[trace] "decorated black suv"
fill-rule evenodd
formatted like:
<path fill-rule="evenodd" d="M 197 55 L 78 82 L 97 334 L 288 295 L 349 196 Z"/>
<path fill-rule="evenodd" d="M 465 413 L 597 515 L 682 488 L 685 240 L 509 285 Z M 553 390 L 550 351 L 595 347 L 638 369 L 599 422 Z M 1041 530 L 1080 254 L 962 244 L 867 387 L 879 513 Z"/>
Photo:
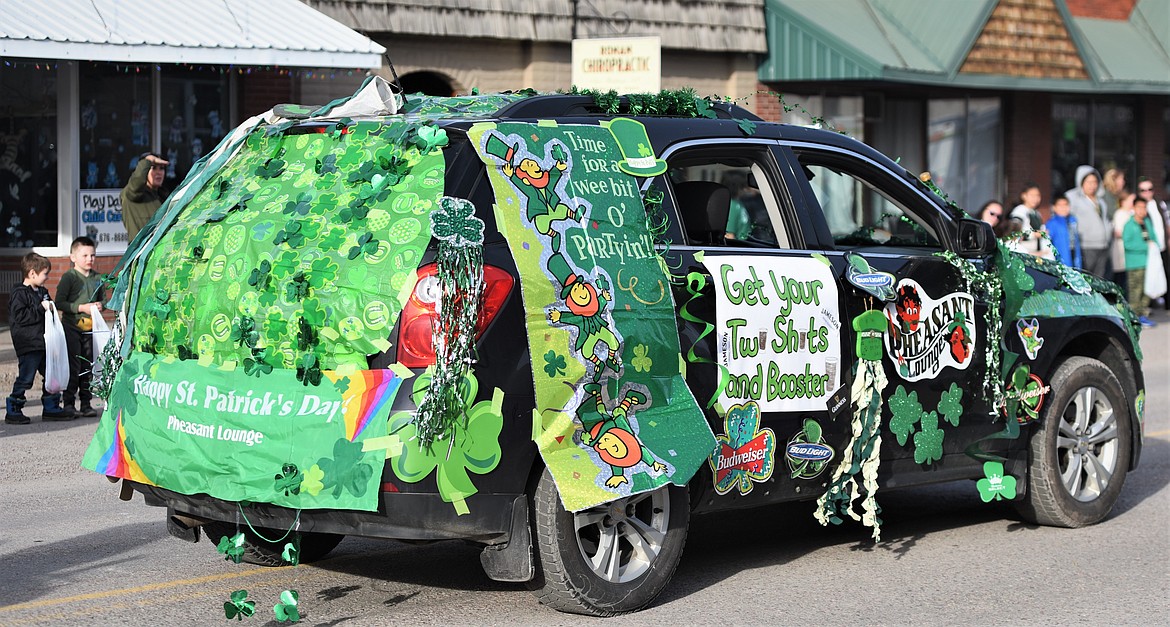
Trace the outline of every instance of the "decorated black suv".
<path fill-rule="evenodd" d="M 483 545 L 483 569 L 496 580 L 530 583 L 541 601 L 560 610 L 607 616 L 643 608 L 665 587 L 680 558 L 690 515 L 805 499 L 823 525 L 858 520 L 879 540 L 883 489 L 968 478 L 984 501 L 1012 500 L 1026 520 L 1073 528 L 1107 517 L 1140 453 L 1144 387 L 1133 315 L 1110 285 L 1059 263 L 1006 252 L 983 223 L 968 219 L 928 184 L 864 144 L 829 130 L 765 123 L 738 107 L 683 91 L 646 95 L 512 93 L 446 98 L 392 96 L 378 78 L 353 97 L 316 110 L 286 106 L 246 122 L 199 164 L 130 247 L 112 304 L 122 312 L 122 339 L 108 344 L 99 387 L 109 402 L 83 463 L 166 507 L 171 533 L 195 541 L 203 530 L 227 557 L 277 565 L 320 558 L 345 535 L 418 540 L 466 539 Z"/>

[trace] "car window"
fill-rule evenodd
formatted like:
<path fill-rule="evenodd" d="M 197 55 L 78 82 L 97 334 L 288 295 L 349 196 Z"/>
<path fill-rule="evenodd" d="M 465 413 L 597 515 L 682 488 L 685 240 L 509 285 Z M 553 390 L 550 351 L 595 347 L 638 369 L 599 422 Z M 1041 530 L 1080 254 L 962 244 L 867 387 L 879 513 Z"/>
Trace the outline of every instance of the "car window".
<path fill-rule="evenodd" d="M 892 177 L 883 177 L 877 172 L 859 166 L 841 155 L 805 152 L 798 153 L 803 172 L 822 210 L 836 246 L 842 248 L 871 245 L 940 247 L 940 241 L 934 228 L 928 220 L 912 211 L 893 193 L 906 186 Z"/>
<path fill-rule="evenodd" d="M 774 189 L 766 174 L 761 153 L 726 156 L 713 155 L 710 148 L 705 148 L 701 154 L 689 153 L 678 154 L 668 160 L 670 167 L 665 176 L 679 214 L 687 244 L 700 246 L 776 248 L 790 246 Z"/>

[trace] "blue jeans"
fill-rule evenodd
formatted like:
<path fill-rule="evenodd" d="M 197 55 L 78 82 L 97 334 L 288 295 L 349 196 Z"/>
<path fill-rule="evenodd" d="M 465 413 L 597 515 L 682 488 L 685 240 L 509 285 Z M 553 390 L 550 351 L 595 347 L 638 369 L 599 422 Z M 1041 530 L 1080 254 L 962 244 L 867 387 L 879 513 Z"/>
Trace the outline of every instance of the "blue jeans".
<path fill-rule="evenodd" d="M 18 355 L 18 372 L 11 395 L 14 398 L 24 400 L 25 392 L 32 387 L 37 373 L 42 374 L 42 391 L 46 362 L 46 354 L 42 351 Z M 50 396 L 47 392 L 43 391 L 43 396 Z"/>

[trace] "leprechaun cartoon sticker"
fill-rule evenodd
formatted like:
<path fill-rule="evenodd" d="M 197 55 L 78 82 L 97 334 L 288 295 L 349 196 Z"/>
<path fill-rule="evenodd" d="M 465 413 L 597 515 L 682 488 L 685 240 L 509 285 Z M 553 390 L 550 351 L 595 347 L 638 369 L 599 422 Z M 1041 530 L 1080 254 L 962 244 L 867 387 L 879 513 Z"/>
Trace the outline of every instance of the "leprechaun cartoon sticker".
<path fill-rule="evenodd" d="M 605 487 L 616 488 L 628 481 L 624 471 L 643 463 L 652 473 L 659 473 L 668 469 L 637 437 L 637 430 L 632 426 L 631 418 L 635 408 L 646 403 L 648 399 L 645 393 L 632 388 L 625 391 L 621 400 L 612 411 L 607 408 L 602 398 L 600 384 L 591 383 L 584 386 L 588 398 L 582 404 L 581 418 L 584 429 L 581 438 L 583 444 L 592 448 L 604 463 L 609 465 L 611 476 L 604 480 Z M 585 411 L 591 397 L 593 406 L 591 411 Z"/>

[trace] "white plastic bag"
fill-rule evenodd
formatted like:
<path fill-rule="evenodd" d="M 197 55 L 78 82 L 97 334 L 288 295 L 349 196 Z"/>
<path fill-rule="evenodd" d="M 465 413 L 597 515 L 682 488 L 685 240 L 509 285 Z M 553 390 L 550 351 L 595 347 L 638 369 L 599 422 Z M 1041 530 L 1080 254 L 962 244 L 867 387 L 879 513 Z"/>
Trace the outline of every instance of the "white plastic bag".
<path fill-rule="evenodd" d="M 110 328 L 103 317 L 100 313 L 91 317 L 93 321 L 92 332 L 92 354 L 91 377 L 96 377 L 103 371 L 103 364 L 101 360 L 101 355 L 104 348 L 111 337 Z"/>
<path fill-rule="evenodd" d="M 1156 242 L 1150 241 L 1147 248 L 1147 263 L 1144 282 L 1144 293 L 1149 297 L 1153 299 L 1159 298 L 1167 292 L 1167 283 L 1163 264 L 1159 247 Z"/>
<path fill-rule="evenodd" d="M 67 387 L 69 379 L 69 366 L 68 349 L 64 331 L 59 314 L 54 304 L 50 301 L 49 309 L 46 315 L 46 324 L 44 336 L 46 352 L 46 363 L 44 377 L 44 383 L 46 391 L 51 394 L 59 393 Z"/>

